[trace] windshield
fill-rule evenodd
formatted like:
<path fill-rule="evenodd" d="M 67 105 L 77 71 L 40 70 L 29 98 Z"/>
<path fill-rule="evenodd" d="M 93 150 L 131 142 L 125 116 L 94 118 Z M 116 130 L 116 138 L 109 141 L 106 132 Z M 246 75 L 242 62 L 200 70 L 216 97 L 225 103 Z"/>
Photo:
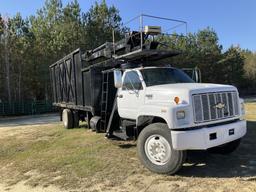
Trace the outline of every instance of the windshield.
<path fill-rule="evenodd" d="M 194 83 L 194 81 L 186 74 L 182 71 L 178 69 L 172 68 L 149 68 L 147 69 L 142 69 L 141 72 L 144 80 L 146 84 L 146 86 L 151 86 L 165 84 L 184 83 Z"/>

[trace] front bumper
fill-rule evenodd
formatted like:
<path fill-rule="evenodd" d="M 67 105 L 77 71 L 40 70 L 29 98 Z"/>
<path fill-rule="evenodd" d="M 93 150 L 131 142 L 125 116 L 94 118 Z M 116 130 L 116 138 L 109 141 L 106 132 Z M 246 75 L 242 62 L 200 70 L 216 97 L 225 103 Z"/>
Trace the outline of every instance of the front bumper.
<path fill-rule="evenodd" d="M 173 148 L 176 150 L 204 150 L 213 147 L 221 145 L 238 139 L 242 137 L 246 134 L 246 122 L 245 120 L 241 120 L 233 123 L 222 125 L 210 127 L 209 128 L 207 127 L 194 130 L 180 131 L 171 131 Z"/>

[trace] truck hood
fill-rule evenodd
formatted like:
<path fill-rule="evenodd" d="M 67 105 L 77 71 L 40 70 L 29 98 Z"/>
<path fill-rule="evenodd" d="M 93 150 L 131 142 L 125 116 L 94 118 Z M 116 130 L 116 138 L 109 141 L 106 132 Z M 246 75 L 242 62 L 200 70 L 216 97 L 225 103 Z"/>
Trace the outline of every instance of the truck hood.
<path fill-rule="evenodd" d="M 190 99 L 190 95 L 200 93 L 216 92 L 229 91 L 237 91 L 237 90 L 234 86 L 228 85 L 217 84 L 197 83 L 177 83 L 175 84 L 170 84 L 151 86 L 146 88 L 146 95 L 151 95 L 145 100 L 146 104 L 148 102 L 156 102 L 160 103 L 173 101 L 175 97 L 179 97 L 180 98 L 182 103 L 187 104 L 188 104 Z"/>

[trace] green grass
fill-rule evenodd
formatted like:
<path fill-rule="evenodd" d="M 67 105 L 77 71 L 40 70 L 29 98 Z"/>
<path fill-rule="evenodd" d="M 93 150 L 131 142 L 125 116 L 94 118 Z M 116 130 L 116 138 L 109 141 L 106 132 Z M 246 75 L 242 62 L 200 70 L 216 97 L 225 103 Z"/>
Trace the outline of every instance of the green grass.
<path fill-rule="evenodd" d="M 79 180 L 85 178 L 94 178 L 95 180 L 94 184 L 108 178 L 112 179 L 112 184 L 115 184 L 129 175 L 142 169 L 141 166 L 136 158 L 136 152 L 134 144 L 117 141 L 111 141 L 104 138 L 104 134 L 97 134 L 86 129 L 82 128 L 78 129 L 66 130 L 60 125 L 55 125 L 51 126 L 43 126 L 34 130 L 30 133 L 26 133 L 26 137 L 8 136 L 0 140 L 0 163 L 1 167 L 7 166 L 0 171 L 1 175 L 4 175 L 4 179 L 11 179 L 8 183 L 12 184 L 28 178 L 26 176 L 29 171 L 35 170 L 39 173 L 39 177 L 32 179 L 32 184 L 36 183 L 41 184 L 57 184 L 63 187 L 67 186 L 72 187 L 78 187 Z M 53 178 L 59 176 L 59 180 L 53 180 Z M 90 179 L 88 181 L 88 185 L 92 184 Z M 15 177 L 12 176 L 15 172 Z"/>
<path fill-rule="evenodd" d="M 121 185 L 131 175 L 145 175 L 150 177 L 151 173 L 142 166 L 137 158 L 135 142 L 113 141 L 104 138 L 104 134 L 97 134 L 85 128 L 79 128 L 67 130 L 60 125 L 48 125 L 19 128 L 10 128 L 4 132 L 0 131 L 0 176 L 3 181 L 11 185 L 21 181 L 27 180 L 27 184 L 34 186 L 39 185 L 47 186 L 53 184 L 65 188 L 72 189 L 82 187 L 90 187 L 90 186 L 104 183 L 104 187 L 110 187 Z M 251 103 L 246 105 L 248 124 L 248 133 L 242 146 L 248 150 L 255 150 L 254 145 L 255 138 L 256 114 L 256 104 Z M 220 160 L 215 158 L 216 164 L 211 164 L 213 161 L 211 156 L 209 162 L 210 165 L 203 170 L 203 175 L 214 171 L 218 175 Z M 193 169 L 197 168 L 186 168 L 183 174 L 201 174 L 201 172 Z M 240 163 L 238 158 L 234 156 L 232 167 Z M 244 155 L 240 149 L 239 155 L 247 160 L 247 153 Z M 187 180 L 187 177 L 172 177 L 172 179 Z M 138 185 L 139 177 L 137 180 L 131 181 Z M 224 172 L 229 174 L 228 166 Z M 169 176 L 160 178 L 170 180 Z M 250 154 L 254 156 L 256 152 L 248 152 Z M 240 173 L 239 166 L 236 171 Z"/>

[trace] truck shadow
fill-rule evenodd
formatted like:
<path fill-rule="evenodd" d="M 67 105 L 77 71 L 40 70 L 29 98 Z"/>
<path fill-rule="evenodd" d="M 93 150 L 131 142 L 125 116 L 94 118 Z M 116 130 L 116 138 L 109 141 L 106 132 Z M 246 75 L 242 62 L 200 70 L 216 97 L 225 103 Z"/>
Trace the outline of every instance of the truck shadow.
<path fill-rule="evenodd" d="M 212 154 L 206 151 L 189 151 L 186 163 L 183 166 L 182 170 L 177 175 L 192 177 L 190 176 L 201 177 L 221 177 L 225 178 L 234 177 L 256 177 L 256 121 L 247 121 L 247 134 L 243 139 L 239 147 L 236 151 L 229 155 L 224 155 Z"/>
<path fill-rule="evenodd" d="M 136 146 L 136 144 L 134 143 L 126 143 L 124 144 L 119 144 L 118 147 L 125 149 L 131 148 L 135 148 Z"/>

